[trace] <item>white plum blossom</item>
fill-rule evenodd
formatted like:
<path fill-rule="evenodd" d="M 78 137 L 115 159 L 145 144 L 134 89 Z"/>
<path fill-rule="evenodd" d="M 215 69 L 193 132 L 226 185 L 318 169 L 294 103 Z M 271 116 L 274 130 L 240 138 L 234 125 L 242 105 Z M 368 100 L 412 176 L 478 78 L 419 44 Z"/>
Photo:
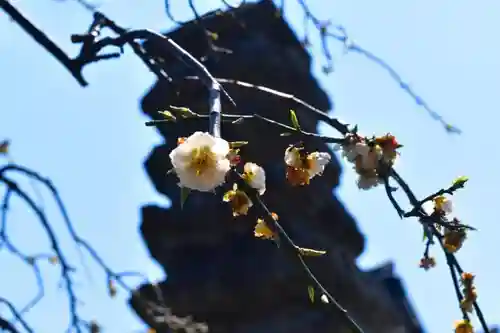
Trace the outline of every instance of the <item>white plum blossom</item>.
<path fill-rule="evenodd" d="M 317 175 L 321 175 L 324 171 L 325 167 L 331 160 L 331 154 L 324 152 L 314 152 L 310 153 L 303 158 L 301 156 L 300 150 L 295 147 L 290 147 L 286 149 L 284 159 L 285 162 L 288 166 L 296 168 L 306 169 L 311 179 L 312 178 Z"/>
<path fill-rule="evenodd" d="M 329 153 L 323 152 L 311 152 L 307 157 L 308 165 L 308 169 L 307 167 L 310 177 L 311 178 L 312 178 L 317 175 L 321 175 L 324 171 L 325 167 L 331 160 L 331 156 Z"/>
<path fill-rule="evenodd" d="M 301 158 L 299 149 L 295 147 L 291 146 L 286 149 L 285 152 L 284 160 L 287 165 L 293 167 L 297 167 L 297 168 L 301 166 Z"/>
<path fill-rule="evenodd" d="M 342 144 L 338 144 L 334 146 L 334 151 L 342 151 L 342 156 L 348 161 L 352 163 L 356 161 L 359 156 L 366 157 L 370 154 L 370 147 L 366 143 L 362 142 L 356 142 L 354 143 Z"/>
<path fill-rule="evenodd" d="M 333 151 L 341 151 L 342 153 L 342 157 L 343 157 L 350 162 L 354 162 L 358 154 L 355 148 L 355 144 L 337 144 L 333 146 Z"/>
<path fill-rule="evenodd" d="M 260 166 L 254 163 L 248 162 L 244 166 L 244 177 L 247 182 L 249 186 L 257 190 L 261 196 L 266 192 L 266 175 L 264 169 Z"/>
<path fill-rule="evenodd" d="M 366 145 L 365 145 L 368 150 L 364 149 L 363 147 L 361 151 L 364 153 L 360 154 L 361 158 L 361 168 L 366 170 L 370 170 L 377 169 L 380 163 L 380 161 L 382 157 L 382 152 L 381 148 L 377 146 L 375 147 L 370 147 Z"/>
<path fill-rule="evenodd" d="M 208 133 L 197 131 L 187 138 L 172 151 L 169 156 L 173 167 L 176 174 L 179 179 L 179 186 L 204 192 L 211 192 L 217 187 L 224 183 L 226 174 L 230 169 L 230 162 L 227 157 L 229 153 L 230 149 L 229 143 L 224 139 L 215 137 Z"/>

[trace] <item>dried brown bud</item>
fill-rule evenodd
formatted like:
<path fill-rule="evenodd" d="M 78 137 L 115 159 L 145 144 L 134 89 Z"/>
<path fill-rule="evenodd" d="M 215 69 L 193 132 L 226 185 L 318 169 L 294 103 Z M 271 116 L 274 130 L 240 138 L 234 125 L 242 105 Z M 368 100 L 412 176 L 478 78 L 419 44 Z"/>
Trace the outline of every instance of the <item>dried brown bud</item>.
<path fill-rule="evenodd" d="M 59 260 L 57 256 L 52 256 L 48 258 L 49 263 L 52 263 L 50 264 L 55 265 L 59 263 Z"/>
<path fill-rule="evenodd" d="M 89 327 L 90 333 L 100 333 L 101 331 L 101 329 L 99 325 L 96 321 L 92 320 L 89 324 Z"/>
<path fill-rule="evenodd" d="M 0 155 L 7 155 L 9 151 L 10 141 L 11 140 L 6 139 L 0 143 Z"/>
<path fill-rule="evenodd" d="M 111 298 L 115 297 L 117 293 L 117 290 L 115 284 L 113 280 L 109 279 L 108 282 L 108 293 Z"/>

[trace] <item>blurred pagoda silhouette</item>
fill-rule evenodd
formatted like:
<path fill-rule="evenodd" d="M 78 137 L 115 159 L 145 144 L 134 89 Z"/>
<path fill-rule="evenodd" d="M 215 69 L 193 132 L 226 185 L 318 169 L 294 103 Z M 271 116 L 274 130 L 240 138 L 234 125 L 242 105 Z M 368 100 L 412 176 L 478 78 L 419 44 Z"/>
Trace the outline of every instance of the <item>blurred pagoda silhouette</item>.
<path fill-rule="evenodd" d="M 191 316 L 196 322 L 206 322 L 212 333 L 339 333 L 348 332 L 334 310 L 320 302 L 310 303 L 307 288 L 309 282 L 300 266 L 272 242 L 253 238 L 255 215 L 234 219 L 220 196 L 193 192 L 181 210 L 176 176 L 165 176 L 170 167 L 168 152 L 176 146 L 177 138 L 206 127 L 208 123 L 199 121 L 158 128 L 166 143 L 155 147 L 145 162 L 145 169 L 157 190 L 173 202 L 170 208 L 149 205 L 142 208 L 141 232 L 152 257 L 163 267 L 168 276 L 166 281 L 159 283 L 165 303 L 178 316 Z M 246 122 L 242 124 L 223 124 L 222 133 L 227 140 L 243 140 L 251 142 L 242 151 L 244 158 L 263 165 L 267 174 L 267 191 L 263 198 L 268 206 L 279 215 L 284 227 L 299 246 L 327 250 L 326 256 L 308 259 L 309 266 L 322 283 L 351 314 L 367 333 L 419 333 L 423 331 L 407 299 L 404 287 L 393 273 L 392 264 L 387 264 L 372 271 L 363 272 L 356 265 L 356 259 L 364 250 L 364 238 L 350 215 L 332 192 L 339 184 L 340 164 L 335 158 L 322 177 L 314 179 L 308 187 L 292 187 L 285 182 L 283 153 L 289 143 L 288 138 L 280 136 L 281 130 L 264 123 Z M 203 27 L 218 35 L 216 46 L 232 51 L 208 54 L 207 38 L 200 24 L 193 21 L 168 34 L 174 40 L 205 64 L 215 77 L 241 80 L 292 94 L 323 110 L 331 109 L 329 98 L 310 74 L 311 58 L 270 0 L 242 6 L 225 13 L 208 13 L 203 19 Z M 157 111 L 167 109 L 169 105 L 184 106 L 201 113 L 208 112 L 207 91 L 197 80 L 182 80 L 193 73 L 172 58 L 161 55 L 164 67 L 175 83 L 159 80 L 142 100 L 143 112 L 152 118 L 158 119 Z M 226 84 L 226 89 L 238 105 L 237 109 L 224 101 L 223 113 L 257 113 L 288 124 L 288 109 L 295 108 L 304 131 L 316 132 L 319 119 L 291 101 L 277 98 L 262 92 Z M 171 331 L 150 313 L 132 296 L 131 306 L 143 321 L 160 333 Z M 154 302 L 159 302 L 152 285 L 142 285 L 136 293 Z M 311 147 L 327 152 L 328 147 L 320 141 L 312 141 Z M 144 47 L 154 54 L 159 54 L 154 45 L 146 43 Z"/>

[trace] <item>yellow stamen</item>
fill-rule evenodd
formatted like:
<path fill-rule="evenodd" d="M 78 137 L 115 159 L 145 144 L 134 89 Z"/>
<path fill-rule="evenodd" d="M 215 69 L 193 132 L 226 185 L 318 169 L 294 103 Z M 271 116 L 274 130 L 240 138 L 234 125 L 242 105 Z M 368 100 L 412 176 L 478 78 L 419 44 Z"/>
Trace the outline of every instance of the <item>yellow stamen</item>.
<path fill-rule="evenodd" d="M 216 156 L 211 150 L 209 146 L 202 146 L 204 147 L 194 148 L 191 152 L 191 161 L 189 165 L 189 168 L 194 170 L 197 176 L 200 176 L 208 170 L 215 168 L 216 164 Z"/>

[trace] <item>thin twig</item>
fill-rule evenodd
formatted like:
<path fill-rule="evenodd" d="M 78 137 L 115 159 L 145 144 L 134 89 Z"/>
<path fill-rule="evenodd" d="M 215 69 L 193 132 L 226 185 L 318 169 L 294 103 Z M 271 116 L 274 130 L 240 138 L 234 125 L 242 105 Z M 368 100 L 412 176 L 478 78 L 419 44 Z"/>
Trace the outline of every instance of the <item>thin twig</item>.
<path fill-rule="evenodd" d="M 309 40 L 308 23 L 311 22 L 318 32 L 323 53 L 327 63 L 323 68 L 326 74 L 333 71 L 333 58 L 328 45 L 328 39 L 342 43 L 345 53 L 352 52 L 360 54 L 385 70 L 390 76 L 414 101 L 417 105 L 421 107 L 435 120 L 439 122 L 448 133 L 453 134 L 461 134 L 462 131 L 445 120 L 440 114 L 430 107 L 428 103 L 419 95 L 415 91 L 408 83 L 404 81 L 401 75 L 391 66 L 381 58 L 357 44 L 350 38 L 344 26 L 336 24 L 332 24 L 331 20 L 327 21 L 322 21 L 315 16 L 310 9 L 305 0 L 297 0 L 304 13 L 305 21 L 304 26 L 306 33 L 305 40 Z"/>
<path fill-rule="evenodd" d="M 0 318 L 0 329 L 1 329 L 10 333 L 19 333 L 19 332 L 15 327 L 15 326 L 5 319 L 1 317 Z"/>
<path fill-rule="evenodd" d="M 95 53 L 107 46 L 122 46 L 134 40 L 149 40 L 157 45 L 166 53 L 173 54 L 177 59 L 196 72 L 204 84 L 211 89 L 213 84 L 218 81 L 209 73 L 205 66 L 170 38 L 150 30 L 146 29 L 142 29 L 138 30 L 133 30 L 125 32 L 117 37 L 106 37 L 94 43 L 94 49 Z M 230 102 L 235 105 L 234 101 L 228 94 L 223 87 L 220 87 L 221 92 L 223 92 Z"/>
<path fill-rule="evenodd" d="M 258 192 L 247 184 L 239 173 L 233 170 L 232 173 L 241 187 L 249 196 L 253 203 L 255 201 L 266 215 L 266 223 L 273 229 L 277 231 L 280 236 L 280 243 L 284 240 L 285 248 L 296 256 L 305 273 L 311 282 L 329 300 L 328 304 L 333 305 L 332 309 L 339 313 L 346 322 L 353 333 L 364 333 L 362 329 L 351 316 L 348 312 L 336 299 L 321 283 L 307 264 L 300 251 L 300 247 L 295 244 L 295 243 L 282 226 L 273 216 L 273 214 L 261 198 Z"/>
<path fill-rule="evenodd" d="M 276 97 L 292 101 L 293 102 L 304 107 L 309 111 L 313 113 L 317 116 L 319 120 L 323 121 L 337 130 L 340 134 L 347 134 L 349 131 L 348 124 L 342 124 L 339 120 L 335 118 L 331 118 L 326 112 L 319 109 L 302 100 L 291 94 L 283 92 L 260 85 L 258 85 L 238 80 L 223 78 L 215 78 L 219 83 L 226 84 L 236 85 L 243 88 L 247 88 L 252 89 L 266 93 Z M 200 78 L 195 76 L 188 76 L 184 78 L 187 80 L 200 80 Z"/>
<path fill-rule="evenodd" d="M 487 324 L 484 316 L 478 302 L 474 300 L 473 306 L 476 313 L 477 317 L 481 324 L 484 333 L 489 333 L 489 328 L 488 324 Z M 451 260 L 454 266 L 459 274 L 463 274 L 464 272 L 455 255 L 451 255 Z"/>
<path fill-rule="evenodd" d="M 21 324 L 24 329 L 29 333 L 33 333 L 34 331 L 27 322 L 23 319 L 22 315 L 18 312 L 14 305 L 6 299 L 1 297 L 0 298 L 0 304 L 3 304 L 7 306 L 12 314 Z M 11 328 L 11 331 L 16 332 L 18 331 L 12 326 L 14 325 L 7 325 L 5 326 Z"/>
<path fill-rule="evenodd" d="M 78 316 L 76 305 L 78 301 L 70 275 L 74 270 L 64 256 L 61 249 L 58 245 L 58 241 L 44 213 L 28 195 L 12 180 L 6 177 L 7 172 L 15 172 L 22 174 L 43 185 L 51 192 L 63 217 L 65 223 L 74 242 L 78 245 L 77 249 L 81 252 L 79 246 L 83 247 L 106 274 L 106 283 L 110 289 L 115 283 L 128 292 L 134 293 L 134 290 L 123 280 L 130 277 L 138 277 L 147 282 L 146 277 L 136 272 L 122 272 L 118 273 L 109 268 L 90 243 L 78 235 L 71 222 L 67 211 L 57 190 L 48 179 L 44 178 L 37 173 L 24 167 L 14 164 L 8 164 L 0 169 L 0 181 L 7 185 L 2 205 L 0 224 L 0 240 L 5 248 L 32 268 L 36 277 L 39 290 L 34 299 L 20 311 L 16 311 L 15 320 L 11 325 L 22 319 L 22 315 L 34 307 L 43 296 L 43 282 L 38 265 L 38 261 L 56 259 L 62 270 L 61 274 L 66 286 L 70 304 L 71 327 L 77 332 L 81 331 L 81 327 L 90 325 Z M 35 212 L 48 236 L 56 256 L 45 254 L 27 255 L 22 253 L 9 239 L 7 235 L 7 213 L 9 200 L 16 194 Z M 162 313 L 162 320 L 175 320 L 176 316 L 171 315 L 166 312 L 168 309 L 160 297 L 160 306 L 141 297 L 135 297 L 146 309 L 157 309 L 157 313 Z"/>
<path fill-rule="evenodd" d="M 38 288 L 38 292 L 30 302 L 20 310 L 20 315 L 23 315 L 36 305 L 44 296 L 44 284 L 40 269 L 38 265 L 38 260 L 43 259 L 48 259 L 52 255 L 44 254 L 33 255 L 29 256 L 24 254 L 9 240 L 7 233 L 7 216 L 10 200 L 12 197 L 13 191 L 11 188 L 7 188 L 4 197 L 2 201 L 0 225 L 0 237 L 6 249 L 15 256 L 22 260 L 27 265 L 32 268 Z"/>
<path fill-rule="evenodd" d="M 49 53 L 53 55 L 71 74 L 78 82 L 82 86 L 86 86 L 87 83 L 75 64 L 64 51 L 60 48 L 39 29 L 34 25 L 25 17 L 12 5 L 10 4 L 9 0 L 0 0 L 0 7 L 28 34 Z"/>
<path fill-rule="evenodd" d="M 453 283 L 455 292 L 457 297 L 458 302 L 459 306 L 462 302 L 463 296 L 460 290 L 459 281 L 454 265 L 452 261 L 452 257 L 450 253 L 447 253 L 445 249 L 442 250 L 444 251 L 446 258 L 447 264 L 449 268 L 450 274 L 452 278 Z M 461 309 L 462 314 L 464 320 L 469 320 L 469 316 L 465 310 Z"/>
<path fill-rule="evenodd" d="M 450 228 L 450 226 L 442 222 L 440 218 L 431 218 L 422 208 L 422 203 L 431 198 L 434 194 L 425 198 L 424 200 L 418 200 L 413 192 L 408 185 L 398 173 L 394 170 L 392 170 L 392 174 L 397 182 L 403 189 L 414 209 L 418 211 L 418 215 L 422 221 L 430 221 L 423 224 L 426 227 L 431 226 L 432 235 L 438 239 L 441 245 L 441 247 L 447 259 L 447 263 L 449 267 L 451 276 L 455 289 L 457 289 L 457 279 L 455 269 L 462 275 L 463 271 L 455 255 L 447 252 L 443 245 L 443 237 L 435 227 L 429 224 L 433 223 Z M 489 328 L 477 301 L 476 300 L 473 304 L 477 316 L 482 328 L 485 333 L 489 333 Z M 444 189 L 436 193 L 449 193 L 450 189 Z M 461 294 L 459 288 L 458 290 L 457 299 L 461 300 Z M 469 226 L 463 225 L 459 226 L 466 228 Z M 467 315 L 464 311 L 464 318 L 467 318 Z M 412 217 L 417 215 L 408 215 Z"/>
<path fill-rule="evenodd" d="M 256 114 L 246 115 L 224 114 L 220 114 L 221 120 L 224 122 L 228 122 L 231 124 L 238 125 L 251 120 L 260 121 L 271 124 L 289 132 L 283 132 L 290 135 L 294 134 L 299 136 L 302 138 L 315 138 L 327 143 L 341 143 L 345 142 L 345 138 L 338 138 L 327 136 L 323 136 L 315 133 L 307 132 L 300 130 L 288 125 L 286 125 L 272 119 Z M 196 119 L 203 119 L 210 118 L 210 116 L 201 114 L 191 111 L 189 111 L 190 113 L 188 117 L 178 117 L 176 122 L 188 121 Z M 159 126 L 173 124 L 173 120 L 169 119 L 162 119 L 158 120 L 153 120 L 145 122 L 145 126 Z"/>
<path fill-rule="evenodd" d="M 65 283 L 65 287 L 67 292 L 70 311 L 70 327 L 73 327 L 77 333 L 81 333 L 82 332 L 79 319 L 77 313 L 77 300 L 70 272 L 74 269 L 69 264 L 60 246 L 56 236 L 45 215 L 37 206 L 33 200 L 23 191 L 19 189 L 18 184 L 6 177 L 2 174 L 0 174 L 0 180 L 8 186 L 14 194 L 15 194 L 24 201 L 37 216 L 47 234 L 52 248 L 57 256 L 61 270 L 61 275 Z"/>

